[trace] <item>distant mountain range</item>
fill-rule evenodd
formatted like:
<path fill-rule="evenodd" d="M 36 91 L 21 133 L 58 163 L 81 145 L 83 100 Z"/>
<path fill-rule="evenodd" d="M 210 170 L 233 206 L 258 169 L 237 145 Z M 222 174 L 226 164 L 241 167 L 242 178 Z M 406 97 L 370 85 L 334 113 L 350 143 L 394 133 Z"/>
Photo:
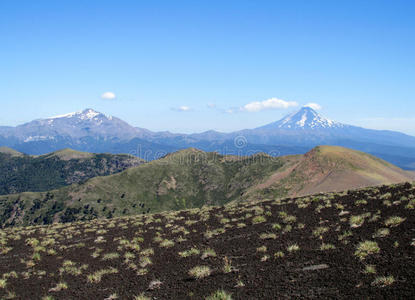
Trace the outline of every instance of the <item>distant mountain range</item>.
<path fill-rule="evenodd" d="M 363 187 L 397 182 L 412 181 L 415 177 L 411 172 L 404 171 L 382 160 L 362 152 L 352 150 L 341 147 L 320 146 L 303 155 L 273 157 L 263 154 L 257 154 L 249 157 L 223 156 L 213 152 L 208 153 L 192 148 L 172 153 L 161 159 L 152 161 L 110 176 L 95 177 L 81 184 L 75 184 L 46 192 L 26 193 L 0 196 L 0 226 L 39 224 L 55 222 L 66 222 L 104 217 L 122 216 L 199 207 L 206 205 L 222 205 L 231 201 L 275 199 L 291 196 L 298 196 L 331 191 L 341 191 Z"/>
<path fill-rule="evenodd" d="M 15 127 L 0 127 L 0 146 L 7 146 L 22 152 L 30 154 L 43 154 L 66 148 L 90 152 L 129 153 L 140 157 L 146 160 L 154 160 L 172 152 L 190 147 L 194 147 L 206 151 L 216 151 L 222 154 L 246 155 L 259 152 L 264 152 L 274 156 L 293 154 L 303 154 L 318 145 L 333 145 L 342 146 L 366 152 L 377 156 L 405 169 L 415 169 L 415 137 L 394 131 L 372 130 L 339 123 L 328 119 L 324 117 L 310 107 L 304 107 L 276 122 L 261 127 L 228 133 L 223 133 L 215 131 L 193 134 L 178 134 L 167 132 L 155 132 L 142 128 L 134 127 L 115 117 L 105 115 L 92 109 L 60 116 L 37 120 Z"/>

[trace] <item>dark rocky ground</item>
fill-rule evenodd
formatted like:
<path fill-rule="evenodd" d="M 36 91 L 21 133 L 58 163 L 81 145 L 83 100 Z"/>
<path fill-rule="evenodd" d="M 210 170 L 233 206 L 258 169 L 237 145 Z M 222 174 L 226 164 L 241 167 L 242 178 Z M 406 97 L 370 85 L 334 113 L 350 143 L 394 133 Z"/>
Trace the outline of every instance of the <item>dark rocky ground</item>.
<path fill-rule="evenodd" d="M 219 289 L 225 290 L 235 299 L 414 299 L 415 292 L 415 186 L 408 184 L 385 186 L 334 194 L 322 194 L 308 197 L 239 204 L 160 214 L 46 226 L 11 228 L 0 231 L 0 297 L 19 299 L 203 299 Z M 188 273 L 195 266 L 206 266 L 210 268 L 209 276 L 198 279 Z M 213 249 L 216 256 L 205 257 L 205 249 Z M 366 249 L 359 249 L 359 245 L 370 246 Z M 138 298 L 139 294 L 148 298 Z"/>

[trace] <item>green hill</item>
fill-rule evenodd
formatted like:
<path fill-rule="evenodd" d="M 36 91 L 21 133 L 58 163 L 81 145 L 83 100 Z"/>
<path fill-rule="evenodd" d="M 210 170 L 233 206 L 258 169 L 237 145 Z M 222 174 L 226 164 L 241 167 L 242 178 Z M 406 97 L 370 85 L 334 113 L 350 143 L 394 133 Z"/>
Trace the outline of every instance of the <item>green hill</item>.
<path fill-rule="evenodd" d="M 34 192 L 51 190 L 75 183 L 80 183 L 92 177 L 110 175 L 124 170 L 129 167 L 136 166 L 144 162 L 141 159 L 128 155 L 96 154 L 75 151 L 70 149 L 66 149 L 41 156 L 31 156 L 20 153 L 9 148 L 2 147 L 0 150 L 0 194 L 11 194 L 29 191 Z"/>
<path fill-rule="evenodd" d="M 45 157 L 56 157 L 62 160 L 81 159 L 93 158 L 94 154 L 86 152 L 77 151 L 69 148 L 65 148 L 67 149 L 64 149 L 45 155 Z"/>
<path fill-rule="evenodd" d="M 220 205 L 239 198 L 250 187 L 259 183 L 284 165 L 284 160 L 260 154 L 254 156 L 241 158 L 208 153 L 193 149 L 189 149 L 171 154 L 159 160 L 150 162 L 111 176 L 93 178 L 82 184 L 76 184 L 56 190 L 37 193 L 24 193 L 0 197 L 0 224 L 42 224 L 57 221 L 63 222 L 100 217 L 109 217 L 178 209 L 198 207 L 205 205 Z"/>
<path fill-rule="evenodd" d="M 414 179 L 413 175 L 368 154 L 339 147 L 322 146 L 316 148 L 304 155 L 289 156 L 277 158 L 260 153 L 250 157 L 223 156 L 216 153 L 208 153 L 194 149 L 189 149 L 170 154 L 161 159 L 137 166 L 114 175 L 93 178 L 82 184 L 76 184 L 48 192 L 15 194 L 0 197 L 0 224 L 8 225 L 23 224 L 46 224 L 54 222 L 65 222 L 91 219 L 99 217 L 111 217 L 201 207 L 207 205 L 221 205 L 232 201 L 269 199 L 341 190 L 346 190 L 375 185 L 409 181 Z"/>

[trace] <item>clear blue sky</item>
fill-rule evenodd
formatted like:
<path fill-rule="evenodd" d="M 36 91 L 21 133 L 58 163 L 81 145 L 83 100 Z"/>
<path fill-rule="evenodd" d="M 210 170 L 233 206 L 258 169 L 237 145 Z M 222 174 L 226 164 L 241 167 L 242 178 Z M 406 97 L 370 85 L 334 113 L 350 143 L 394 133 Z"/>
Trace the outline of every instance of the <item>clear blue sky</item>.
<path fill-rule="evenodd" d="M 279 119 L 297 107 L 273 108 L 263 102 L 273 97 L 302 105 L 312 102 L 322 106 L 321 113 L 340 122 L 373 128 L 392 129 L 415 135 L 415 1 L 312 1 L 103 1 L 35 1 L 1 0 L 0 5 L 0 125 L 15 125 L 38 118 L 62 114 L 90 107 L 102 112 L 120 117 L 133 125 L 155 130 L 168 130 L 176 132 L 197 132 L 209 129 L 228 131 L 259 126 Z M 261 102 L 259 111 L 244 109 L 245 105 L 256 101 Z M 101 99 L 104 92 L 115 93 L 116 99 Z"/>

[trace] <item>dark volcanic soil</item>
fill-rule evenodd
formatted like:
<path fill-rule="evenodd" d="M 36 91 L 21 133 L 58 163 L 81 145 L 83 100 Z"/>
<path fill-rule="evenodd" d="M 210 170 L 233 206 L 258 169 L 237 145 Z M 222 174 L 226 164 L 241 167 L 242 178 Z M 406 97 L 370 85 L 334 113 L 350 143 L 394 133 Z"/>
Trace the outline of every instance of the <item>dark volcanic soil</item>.
<path fill-rule="evenodd" d="M 365 189 L 337 194 L 325 194 L 293 199 L 267 201 L 160 214 L 48 226 L 4 229 L 0 234 L 0 290 L 0 298 L 5 299 L 14 295 L 16 299 L 41 299 L 49 295 L 53 299 L 131 299 L 143 293 L 150 299 L 203 299 L 220 288 L 231 294 L 234 299 L 415 299 L 415 188 L 411 183 Z M 375 241 L 375 248 L 363 259 L 355 253 L 360 242 Z M 211 275 L 197 280 L 187 272 L 197 266 L 210 266 Z M 215 250 L 216 257 L 201 257 L 207 248 Z M 199 250 L 186 257 L 182 252 L 192 248 Z M 145 266 L 145 259 L 152 263 Z M 57 283 L 64 283 L 59 290 Z"/>

